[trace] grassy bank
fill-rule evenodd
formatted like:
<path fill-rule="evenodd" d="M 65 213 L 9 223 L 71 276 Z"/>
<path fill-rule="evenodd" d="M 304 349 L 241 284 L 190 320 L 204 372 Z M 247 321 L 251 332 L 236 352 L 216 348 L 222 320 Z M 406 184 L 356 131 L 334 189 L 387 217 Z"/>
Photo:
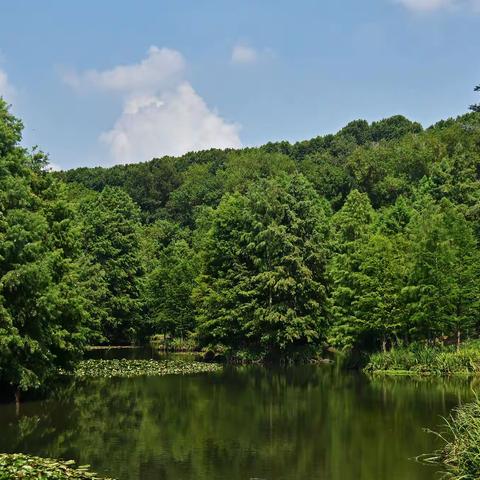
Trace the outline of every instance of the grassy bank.
<path fill-rule="evenodd" d="M 162 361 L 152 360 L 132 360 L 122 359 L 106 360 L 90 359 L 79 362 L 74 372 L 75 377 L 126 377 L 176 375 L 183 375 L 218 371 L 222 368 L 220 365 L 213 363 L 195 362 L 179 360 L 166 360 Z"/>
<path fill-rule="evenodd" d="M 369 373 L 380 373 L 392 375 L 470 375 L 480 373 L 480 342 L 466 342 L 457 350 L 456 346 L 431 346 L 424 344 L 413 344 L 407 347 L 396 348 L 386 352 L 375 353 L 371 355 L 364 370 Z"/>
<path fill-rule="evenodd" d="M 46 479 L 51 480 L 113 480 L 98 476 L 98 475 L 89 471 L 89 466 L 83 466 L 75 467 L 73 461 L 62 461 L 51 459 L 38 457 L 22 454 L 0 454 L 0 480 L 22 479 L 29 480 L 42 480 Z"/>
<path fill-rule="evenodd" d="M 445 420 L 445 431 L 437 434 L 445 442 L 444 447 L 433 455 L 423 459 L 430 463 L 443 465 L 446 471 L 444 478 L 451 480 L 478 480 L 480 477 L 480 401 L 477 397 L 473 402 L 466 404 L 455 409 L 452 413 L 449 418 Z"/>

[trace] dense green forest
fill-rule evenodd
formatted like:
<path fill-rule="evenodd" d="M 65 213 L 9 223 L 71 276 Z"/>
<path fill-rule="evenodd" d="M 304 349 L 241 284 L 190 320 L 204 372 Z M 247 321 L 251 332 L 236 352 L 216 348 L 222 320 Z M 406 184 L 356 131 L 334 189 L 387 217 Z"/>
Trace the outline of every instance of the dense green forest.
<path fill-rule="evenodd" d="M 427 129 L 399 115 L 376 122 L 354 121 L 335 134 L 296 143 L 278 142 L 255 148 L 193 152 L 178 158 L 160 157 L 144 163 L 49 172 L 47 157 L 38 150 L 29 151 L 21 146 L 22 123 L 11 114 L 4 101 L 0 100 L 0 381 L 27 391 L 45 382 L 58 368 L 71 369 L 88 345 L 141 343 L 154 334 L 184 340 L 235 360 L 264 359 L 305 359 L 329 346 L 344 350 L 376 351 L 414 342 L 458 342 L 478 336 L 480 325 L 480 249 L 480 106 L 471 106 L 472 112 L 457 118 L 441 121 Z"/>

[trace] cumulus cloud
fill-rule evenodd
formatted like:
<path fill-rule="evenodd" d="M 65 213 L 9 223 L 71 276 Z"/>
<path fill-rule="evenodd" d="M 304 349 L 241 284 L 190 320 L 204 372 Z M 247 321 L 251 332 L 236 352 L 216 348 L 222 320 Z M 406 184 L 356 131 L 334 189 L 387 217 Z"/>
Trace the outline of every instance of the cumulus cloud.
<path fill-rule="evenodd" d="M 240 125 L 227 122 L 214 110 L 210 109 L 204 100 L 184 78 L 186 63 L 182 55 L 177 51 L 153 46 L 148 50 L 146 58 L 135 64 L 118 66 L 105 71 L 91 70 L 82 73 L 72 72 L 63 75 L 64 81 L 76 90 L 91 89 L 113 92 L 119 95 L 123 103 L 122 112 L 111 129 L 101 134 L 99 138 L 102 143 L 107 146 L 115 163 L 131 163 L 165 155 L 180 155 L 189 151 L 211 148 L 237 148 L 241 146 L 239 135 Z"/>
<path fill-rule="evenodd" d="M 185 82 L 180 85 L 173 91 L 169 91 L 157 96 L 142 96 L 134 97 L 127 101 L 122 113 L 111 130 L 102 134 L 101 139 L 110 149 L 116 159 L 122 163 L 126 163 L 161 155 L 179 155 L 189 151 L 207 149 L 212 147 L 225 148 L 230 147 L 237 148 L 241 146 L 238 126 L 224 121 L 217 113 L 210 110 L 203 99 L 197 94 L 189 83 Z"/>
<path fill-rule="evenodd" d="M 479 0 L 394 0 L 413 12 L 432 12 L 443 9 L 460 9 L 464 8 L 471 9 L 478 12 Z"/>
<path fill-rule="evenodd" d="M 180 52 L 170 49 L 151 46 L 147 53 L 147 57 L 138 63 L 130 65 L 120 65 L 106 71 L 90 70 L 80 73 L 73 71 L 67 71 L 63 73 L 63 79 L 69 85 L 77 89 L 97 89 L 121 92 L 149 92 L 167 87 L 179 80 L 185 68 L 185 62 Z"/>
<path fill-rule="evenodd" d="M 237 64 L 248 64 L 255 63 L 258 59 L 258 52 L 253 48 L 244 44 L 236 44 L 233 48 L 231 58 L 232 63 Z"/>

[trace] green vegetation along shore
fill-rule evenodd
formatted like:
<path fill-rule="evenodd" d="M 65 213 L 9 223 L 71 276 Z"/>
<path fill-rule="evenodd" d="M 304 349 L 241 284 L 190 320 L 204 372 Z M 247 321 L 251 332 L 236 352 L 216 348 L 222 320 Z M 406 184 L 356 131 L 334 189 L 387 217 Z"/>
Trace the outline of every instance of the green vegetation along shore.
<path fill-rule="evenodd" d="M 101 477 L 96 474 L 89 471 L 89 466 L 75 466 L 73 461 L 62 461 L 22 454 L 4 454 L 0 453 L 0 480 L 24 479 L 25 480 L 114 480 Z"/>
<path fill-rule="evenodd" d="M 480 477 L 480 401 L 478 397 L 472 402 L 462 405 L 455 409 L 448 419 L 445 419 L 445 431 L 436 434 L 444 441 L 444 447 L 432 455 L 427 455 L 422 458 L 428 462 L 442 465 L 446 470 L 444 478 L 451 480 L 478 480 Z"/>
<path fill-rule="evenodd" d="M 459 347 L 453 346 L 431 346 L 424 344 L 413 344 L 407 347 L 394 348 L 389 351 L 374 353 L 370 356 L 367 364 L 364 370 L 369 373 L 392 375 L 472 375 L 480 373 L 480 342 L 467 342 Z"/>

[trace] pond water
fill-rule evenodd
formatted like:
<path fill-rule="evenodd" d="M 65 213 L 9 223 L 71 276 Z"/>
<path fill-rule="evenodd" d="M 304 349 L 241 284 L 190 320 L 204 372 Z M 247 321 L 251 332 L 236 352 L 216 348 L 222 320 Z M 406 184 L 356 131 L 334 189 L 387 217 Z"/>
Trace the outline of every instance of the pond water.
<path fill-rule="evenodd" d="M 74 459 L 81 464 L 90 464 L 95 471 L 122 480 L 308 480 L 432 480 L 438 477 L 437 468 L 421 465 L 412 458 L 438 447 L 436 436 L 426 433 L 423 428 L 436 428 L 451 408 L 472 397 L 470 380 L 418 380 L 394 378 L 373 380 L 360 374 L 340 372 L 334 367 L 325 365 L 281 368 L 246 367 L 227 368 L 221 373 L 149 378 L 79 380 L 58 390 L 48 400 L 23 403 L 18 417 L 12 404 L 0 404 L 0 452 L 20 452 L 65 459 Z M 121 352 L 123 356 L 145 356 L 145 353 Z"/>

